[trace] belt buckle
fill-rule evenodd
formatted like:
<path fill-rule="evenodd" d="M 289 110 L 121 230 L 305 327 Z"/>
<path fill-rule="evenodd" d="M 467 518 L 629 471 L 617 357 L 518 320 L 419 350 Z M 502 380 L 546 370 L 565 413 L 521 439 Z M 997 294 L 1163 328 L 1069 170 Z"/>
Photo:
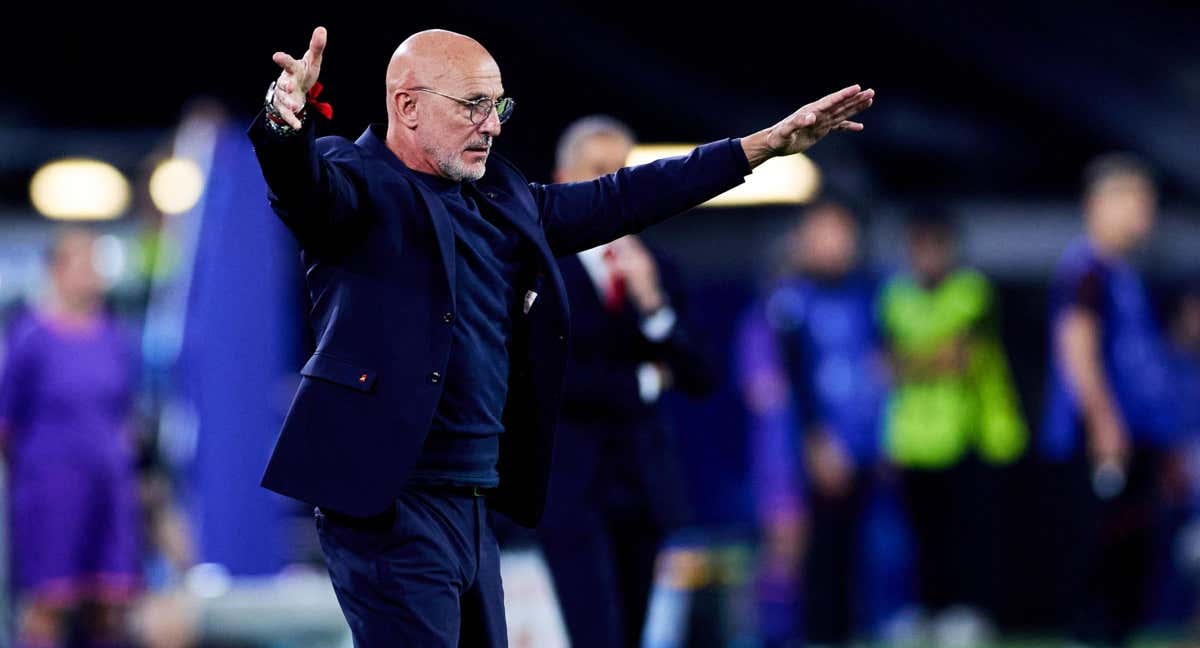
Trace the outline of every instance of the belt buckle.
<path fill-rule="evenodd" d="M 477 486 L 472 486 L 472 495 L 475 497 L 483 497 L 484 493 L 482 489 Z"/>

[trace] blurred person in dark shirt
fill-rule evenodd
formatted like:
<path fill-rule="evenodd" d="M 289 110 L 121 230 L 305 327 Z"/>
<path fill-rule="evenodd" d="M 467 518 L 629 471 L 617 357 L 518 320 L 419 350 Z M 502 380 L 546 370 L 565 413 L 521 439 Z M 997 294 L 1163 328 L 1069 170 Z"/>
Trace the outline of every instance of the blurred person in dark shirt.
<path fill-rule="evenodd" d="M 1028 436 L 999 336 L 995 297 L 989 281 L 981 273 L 960 264 L 956 229 L 948 216 L 935 206 L 926 206 L 913 213 L 908 222 L 909 271 L 897 274 L 883 286 L 879 307 L 894 375 L 894 387 L 887 405 L 884 441 L 888 457 L 899 473 L 903 502 L 914 537 L 919 602 L 930 617 L 931 646 L 975 646 L 985 641 L 991 630 L 986 615 L 991 545 L 990 493 L 996 480 L 989 466 L 1008 464 L 1023 453 Z"/>
<path fill-rule="evenodd" d="M 553 578 L 573 647 L 640 645 L 656 556 L 667 535 L 685 521 L 687 507 L 676 463 L 675 441 L 658 404 L 665 391 L 673 389 L 691 396 L 707 395 L 716 381 L 709 357 L 691 333 L 685 286 L 673 264 L 631 234 L 604 245 L 557 259 L 569 298 L 574 343 L 564 385 L 562 411 L 555 447 L 546 513 L 537 533 Z M 635 141 L 630 128 L 610 117 L 592 115 L 570 125 L 559 140 L 555 182 L 587 182 L 623 168 Z"/>
<path fill-rule="evenodd" d="M 19 646 L 57 646 L 66 641 L 68 615 L 86 603 L 94 614 L 86 615 L 85 633 L 98 645 L 122 642 L 123 609 L 138 589 L 140 530 L 131 418 L 137 366 L 135 351 L 124 329 L 104 310 L 102 282 L 93 267 L 94 234 L 80 228 L 65 229 L 54 243 L 49 260 L 51 289 L 44 302 L 13 323 L 0 388 L 0 426 L 10 478 L 11 561 L 18 609 L 17 632 Z"/>
<path fill-rule="evenodd" d="M 786 378 L 793 416 L 791 439 L 781 445 L 795 450 L 791 482 L 799 484 L 807 500 L 810 535 L 803 561 L 795 561 L 803 580 L 802 613 L 807 640 L 819 645 L 845 645 L 852 639 L 855 577 L 854 565 L 880 445 L 879 421 L 886 385 L 886 372 L 881 353 L 875 313 L 876 280 L 859 267 L 858 230 L 853 213 L 843 203 L 825 202 L 809 208 L 788 237 L 788 262 L 791 272 L 775 288 L 765 302 L 766 319 L 772 330 Z M 786 554 L 800 555 L 796 548 L 779 546 L 781 541 L 799 545 L 796 510 L 778 510 L 767 521 L 768 550 L 781 548 Z"/>
<path fill-rule="evenodd" d="M 1091 645 L 1126 645 L 1144 609 L 1148 592 L 1164 455 L 1177 431 L 1169 365 L 1163 336 L 1155 318 L 1149 294 L 1128 258 L 1153 231 L 1158 193 L 1150 172 L 1140 160 L 1120 153 L 1098 158 L 1086 169 L 1083 202 L 1085 234 L 1066 249 L 1055 271 L 1050 293 L 1050 333 L 1053 351 L 1041 446 L 1044 453 L 1059 465 L 1063 509 L 1057 518 L 1067 531 L 1064 604 L 1075 640 Z"/>

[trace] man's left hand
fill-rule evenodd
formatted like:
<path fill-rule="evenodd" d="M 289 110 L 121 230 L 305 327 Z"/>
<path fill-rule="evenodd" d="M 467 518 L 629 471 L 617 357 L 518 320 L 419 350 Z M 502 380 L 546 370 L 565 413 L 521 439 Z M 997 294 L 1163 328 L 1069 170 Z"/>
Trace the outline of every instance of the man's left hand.
<path fill-rule="evenodd" d="M 850 119 L 873 104 L 874 89 L 863 90 L 857 84 L 846 88 L 806 105 L 775 125 L 740 140 L 751 166 L 755 167 L 772 157 L 790 155 L 805 151 L 830 132 L 836 130 L 857 132 L 863 130 L 863 124 Z"/>

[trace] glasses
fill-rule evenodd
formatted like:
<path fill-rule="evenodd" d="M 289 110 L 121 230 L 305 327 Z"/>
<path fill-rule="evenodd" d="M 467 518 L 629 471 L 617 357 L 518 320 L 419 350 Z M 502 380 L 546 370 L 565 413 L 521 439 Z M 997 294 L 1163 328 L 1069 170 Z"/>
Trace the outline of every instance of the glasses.
<path fill-rule="evenodd" d="M 469 116 L 470 122 L 475 126 L 486 120 L 494 108 L 501 124 L 505 123 L 511 116 L 515 105 L 515 100 L 509 97 L 503 97 L 496 99 L 486 97 L 474 100 L 469 100 L 447 94 L 425 87 L 415 87 L 406 90 L 426 92 L 450 99 L 468 107 L 470 111 Z"/>

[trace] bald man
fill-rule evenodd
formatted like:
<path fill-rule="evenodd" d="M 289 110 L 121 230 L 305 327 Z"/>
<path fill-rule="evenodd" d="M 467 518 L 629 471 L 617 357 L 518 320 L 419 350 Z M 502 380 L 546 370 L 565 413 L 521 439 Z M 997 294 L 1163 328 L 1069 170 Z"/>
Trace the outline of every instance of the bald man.
<path fill-rule="evenodd" d="M 300 243 L 316 349 L 301 371 L 302 378 L 262 482 L 266 488 L 315 505 L 317 527 L 334 588 L 358 646 L 502 646 L 506 644 L 496 541 L 485 519 L 489 507 L 528 527 L 538 524 L 544 506 L 552 443 L 568 349 L 567 299 L 555 259 L 635 233 L 739 184 L 762 161 L 806 150 L 832 130 L 862 130 L 851 118 L 871 104 L 874 92 L 854 85 L 801 108 L 776 125 L 740 139 L 722 140 L 699 147 L 689 155 L 618 171 L 588 182 L 543 185 L 529 182 L 511 163 L 490 151 L 515 103 L 505 95 L 499 66 L 482 45 L 467 36 L 439 30 L 420 32 L 401 43 L 389 63 L 386 81 L 387 125 L 370 125 L 359 139 L 315 138 L 314 112 L 330 112 L 316 98 L 327 30 L 318 26 L 302 59 L 275 53 L 281 74 L 268 91 L 266 105 L 249 130 L 269 191 L 270 204 Z"/>

